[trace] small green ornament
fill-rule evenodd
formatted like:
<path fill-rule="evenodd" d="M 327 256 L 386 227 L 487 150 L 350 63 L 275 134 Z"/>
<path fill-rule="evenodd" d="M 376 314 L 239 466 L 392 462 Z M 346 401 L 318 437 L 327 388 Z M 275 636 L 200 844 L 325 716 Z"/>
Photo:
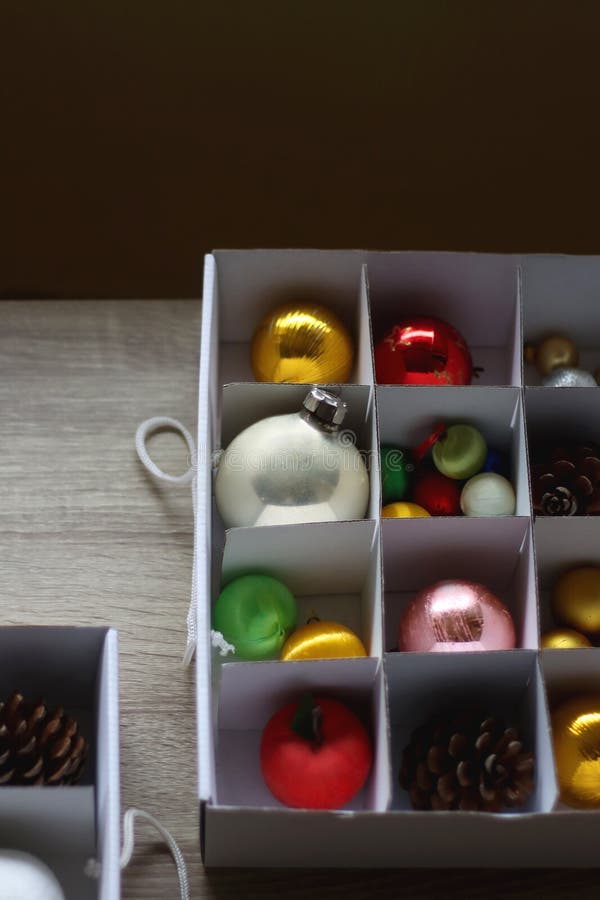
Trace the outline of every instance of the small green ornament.
<path fill-rule="evenodd" d="M 381 472 L 382 494 L 382 506 L 402 500 L 406 496 L 414 471 L 414 466 L 408 452 L 402 448 L 390 445 L 381 445 Z"/>
<path fill-rule="evenodd" d="M 435 466 L 443 475 L 458 480 L 468 479 L 480 472 L 485 462 L 487 451 L 486 443 L 480 432 L 474 426 L 458 424 L 448 427 L 433 446 L 432 453 Z"/>
<path fill-rule="evenodd" d="M 270 576 L 253 574 L 237 577 L 222 589 L 213 611 L 213 629 L 221 632 L 226 641 L 235 646 L 235 658 L 246 660 L 264 660 L 278 658 L 285 642 L 296 626 L 297 609 L 294 597 L 284 584 Z"/>

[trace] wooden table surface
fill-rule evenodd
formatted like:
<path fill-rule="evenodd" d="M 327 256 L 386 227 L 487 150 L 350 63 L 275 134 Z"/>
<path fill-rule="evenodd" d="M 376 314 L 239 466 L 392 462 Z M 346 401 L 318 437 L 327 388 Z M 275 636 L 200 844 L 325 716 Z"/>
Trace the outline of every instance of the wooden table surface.
<path fill-rule="evenodd" d="M 589 871 L 333 871 L 237 870 L 203 872 L 198 849 L 198 810 L 196 802 L 193 671 L 181 668 L 192 559 L 192 517 L 190 489 L 158 487 L 141 467 L 133 450 L 136 424 L 153 415 L 171 415 L 195 429 L 200 312 L 199 301 L 86 301 L 4 301 L 0 306 L 0 388 L 2 475 L 0 546 L 3 624 L 79 624 L 115 626 L 120 636 L 122 807 L 139 806 L 153 812 L 172 831 L 188 861 L 193 898 L 339 897 L 348 900 L 371 897 L 564 898 L 598 896 L 600 873 Z M 123 877 L 123 900 L 176 900 L 177 878 L 168 853 L 142 825 L 136 855 Z M 185 447 L 172 435 L 157 435 L 152 446 L 156 461 L 174 471 L 186 468 Z"/>

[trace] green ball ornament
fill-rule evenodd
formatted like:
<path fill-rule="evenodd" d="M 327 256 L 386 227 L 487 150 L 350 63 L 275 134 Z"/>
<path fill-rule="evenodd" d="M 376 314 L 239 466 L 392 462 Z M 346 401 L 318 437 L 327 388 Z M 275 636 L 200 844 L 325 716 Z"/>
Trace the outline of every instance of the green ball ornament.
<path fill-rule="evenodd" d="M 235 646 L 235 658 L 245 660 L 265 660 L 278 658 L 284 644 L 296 625 L 297 611 L 295 598 L 285 585 L 276 579 L 266 575 L 249 574 L 236 578 L 224 587 L 217 600 L 213 612 L 213 629 L 221 632 L 226 641 Z"/>
<path fill-rule="evenodd" d="M 390 445 L 381 445 L 381 466 L 382 500 L 383 505 L 402 500 L 406 495 L 411 482 L 414 471 L 414 466 L 407 451 L 401 448 Z"/>
<path fill-rule="evenodd" d="M 435 466 L 443 475 L 458 480 L 465 480 L 480 472 L 485 462 L 487 454 L 487 445 L 481 433 L 474 426 L 458 424 L 448 427 L 433 446 L 432 453 Z"/>

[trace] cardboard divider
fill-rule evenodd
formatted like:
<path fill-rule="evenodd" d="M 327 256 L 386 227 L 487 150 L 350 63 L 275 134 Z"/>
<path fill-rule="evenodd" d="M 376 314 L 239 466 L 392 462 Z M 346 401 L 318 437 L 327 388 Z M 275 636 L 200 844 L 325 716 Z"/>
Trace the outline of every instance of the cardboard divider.
<path fill-rule="evenodd" d="M 445 320 L 462 334 L 471 352 L 474 366 L 483 368 L 478 385 L 520 385 L 520 366 L 517 362 L 521 347 L 518 284 L 518 268 L 516 258 L 509 255 L 425 252 L 367 253 L 374 343 L 378 343 L 393 324 L 418 316 L 432 316 Z"/>
<path fill-rule="evenodd" d="M 437 424 L 470 424 L 481 432 L 489 447 L 506 454 L 510 467 L 510 479 L 516 494 L 516 516 L 530 516 L 530 505 L 524 425 L 519 390 L 511 388 L 446 387 L 442 390 L 435 386 L 377 386 L 376 391 L 379 439 L 381 444 L 394 444 L 407 449 L 414 449 L 425 440 Z"/>
<path fill-rule="evenodd" d="M 285 809 L 283 805 L 272 796 L 264 781 L 260 768 L 260 743 L 264 727 L 275 712 L 307 691 L 339 700 L 349 706 L 359 717 L 374 739 L 374 765 L 366 785 L 345 808 L 344 812 L 381 809 L 388 807 L 390 792 L 387 741 L 381 739 L 385 731 L 385 706 L 383 699 L 382 665 L 380 661 L 365 658 L 352 660 L 327 660 L 291 662 L 284 665 L 274 662 L 225 664 L 221 672 L 217 718 L 216 751 L 216 802 L 221 806 Z"/>
<path fill-rule="evenodd" d="M 298 609 L 298 627 L 312 617 L 338 622 L 353 629 L 364 642 L 368 655 L 378 657 L 382 656 L 382 615 L 379 547 L 375 539 L 376 524 L 371 520 L 355 522 L 281 526 L 233 529 L 227 533 L 223 558 L 221 587 L 241 574 L 256 573 L 267 574 L 282 581 L 296 598 Z"/>
<path fill-rule="evenodd" d="M 592 565 L 600 567 L 600 523 L 596 517 L 546 517 L 540 516 L 535 519 L 534 534 L 535 552 L 540 610 L 540 625 L 542 633 L 565 624 L 556 620 L 552 612 L 551 603 L 553 589 L 560 575 L 569 569 L 579 566 Z"/>
<path fill-rule="evenodd" d="M 86 769 L 79 784 L 65 787 L 3 787 L 0 791 L 0 843 L 3 847 L 22 850 L 39 857 L 55 872 L 68 900 L 112 900 L 119 895 L 120 875 L 119 859 L 120 841 L 118 695 L 118 654 L 116 632 L 103 628 L 34 627 L 0 627 L 0 696 L 4 698 L 17 689 L 28 700 L 44 699 L 50 709 L 62 706 L 67 714 L 77 720 L 90 748 Z M 100 880 L 92 879 L 83 872 L 87 860 L 94 857 L 102 861 Z"/>
<path fill-rule="evenodd" d="M 412 811 L 408 793 L 400 787 L 397 776 L 400 768 L 403 750 L 409 742 L 413 731 L 427 721 L 429 717 L 452 709 L 481 711 L 485 715 L 495 715 L 518 727 L 525 745 L 534 751 L 537 761 L 535 789 L 525 806 L 518 810 L 503 812 L 497 815 L 521 815 L 525 813 L 549 811 L 552 807 L 555 797 L 550 744 L 546 710 L 542 703 L 541 676 L 535 654 L 526 650 L 511 654 L 496 652 L 485 654 L 386 654 L 385 669 L 388 689 L 392 755 L 392 778 L 394 786 L 393 809 Z M 465 815 L 457 811 L 443 813 L 448 817 Z"/>
<path fill-rule="evenodd" d="M 558 705 L 572 697 L 584 694 L 592 694 L 600 698 L 600 648 L 595 647 L 587 649 L 577 649 L 543 650 L 541 654 L 541 665 L 547 692 L 547 701 L 550 713 L 550 733 L 552 737 L 552 712 Z M 587 841 L 588 837 L 584 830 L 592 827 L 595 832 L 600 824 L 600 810 L 576 810 L 561 801 L 558 795 L 553 809 L 584 819 L 579 825 L 573 824 L 572 828 L 576 829 L 582 840 Z M 575 838 L 575 833 L 570 829 L 569 834 Z"/>
<path fill-rule="evenodd" d="M 222 392 L 222 412 L 221 445 L 224 449 L 246 427 L 266 417 L 286 414 L 300 411 L 309 386 L 301 384 L 268 384 L 245 383 L 225 385 Z M 374 408 L 373 388 L 363 385 L 336 384 L 323 386 L 340 397 L 348 404 L 348 413 L 340 429 L 340 442 L 342 446 L 354 446 L 360 451 L 370 476 L 370 495 L 367 517 L 374 518 L 379 516 L 380 498 L 379 455 L 377 451 L 377 438 Z"/>
<path fill-rule="evenodd" d="M 537 609 L 532 547 L 529 520 L 525 518 L 509 517 L 498 519 L 440 518 L 414 520 L 384 519 L 381 524 L 384 596 L 384 649 L 391 652 L 397 649 L 399 624 L 402 613 L 418 592 L 428 586 L 445 579 L 466 579 L 484 584 L 509 608 L 515 624 L 518 648 L 536 649 L 538 645 Z"/>
<path fill-rule="evenodd" d="M 522 272 L 523 337 L 525 341 L 536 343 L 544 337 L 553 334 L 565 334 L 575 341 L 579 351 L 579 367 L 592 373 L 600 367 L 600 310 L 599 297 L 600 275 L 600 257 L 545 255 L 534 255 L 523 259 Z M 524 379 L 526 385 L 541 385 L 542 377 L 533 365 L 524 364 Z"/>
<path fill-rule="evenodd" d="M 216 251 L 214 257 L 218 270 L 218 300 L 221 310 L 228 310 L 220 319 L 221 340 L 213 346 L 212 353 L 219 357 L 219 379 L 222 384 L 234 381 L 254 381 L 250 357 L 250 346 L 254 332 L 265 315 L 278 305 L 289 302 L 308 303 L 325 306 L 337 314 L 353 336 L 357 355 L 349 383 L 373 384 L 367 277 L 363 269 L 363 254 L 331 251 Z"/>

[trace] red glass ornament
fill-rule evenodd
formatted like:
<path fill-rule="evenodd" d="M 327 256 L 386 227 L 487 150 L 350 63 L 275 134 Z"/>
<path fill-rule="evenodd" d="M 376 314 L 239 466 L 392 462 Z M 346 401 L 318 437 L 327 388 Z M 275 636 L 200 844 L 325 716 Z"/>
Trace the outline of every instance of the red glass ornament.
<path fill-rule="evenodd" d="M 394 325 L 375 348 L 375 365 L 377 382 L 383 384 L 442 385 L 467 385 L 471 383 L 473 372 L 471 355 L 463 336 L 445 321 L 431 317 L 415 317 Z"/>
<path fill-rule="evenodd" d="M 460 503 L 460 495 L 461 489 L 458 482 L 436 471 L 427 469 L 418 475 L 414 488 L 412 497 L 413 501 L 427 510 L 431 516 L 454 516 L 461 514 Z"/>
<path fill-rule="evenodd" d="M 456 579 L 437 582 L 421 591 L 403 612 L 399 627 L 399 650 L 410 651 L 455 652 L 486 650 L 506 650 L 516 647 L 515 626 L 509 610 L 486 586 L 475 582 Z"/>
<path fill-rule="evenodd" d="M 316 697 L 312 702 L 319 715 L 319 725 L 314 735 L 302 736 L 296 729 L 295 723 L 300 705 L 297 701 L 288 704 L 276 712 L 266 725 L 262 737 L 260 755 L 262 774 L 269 789 L 278 800 L 290 807 L 312 809 L 336 809 L 347 804 L 363 786 L 371 769 L 373 752 L 370 738 L 360 720 L 342 703 L 328 698 Z"/>

